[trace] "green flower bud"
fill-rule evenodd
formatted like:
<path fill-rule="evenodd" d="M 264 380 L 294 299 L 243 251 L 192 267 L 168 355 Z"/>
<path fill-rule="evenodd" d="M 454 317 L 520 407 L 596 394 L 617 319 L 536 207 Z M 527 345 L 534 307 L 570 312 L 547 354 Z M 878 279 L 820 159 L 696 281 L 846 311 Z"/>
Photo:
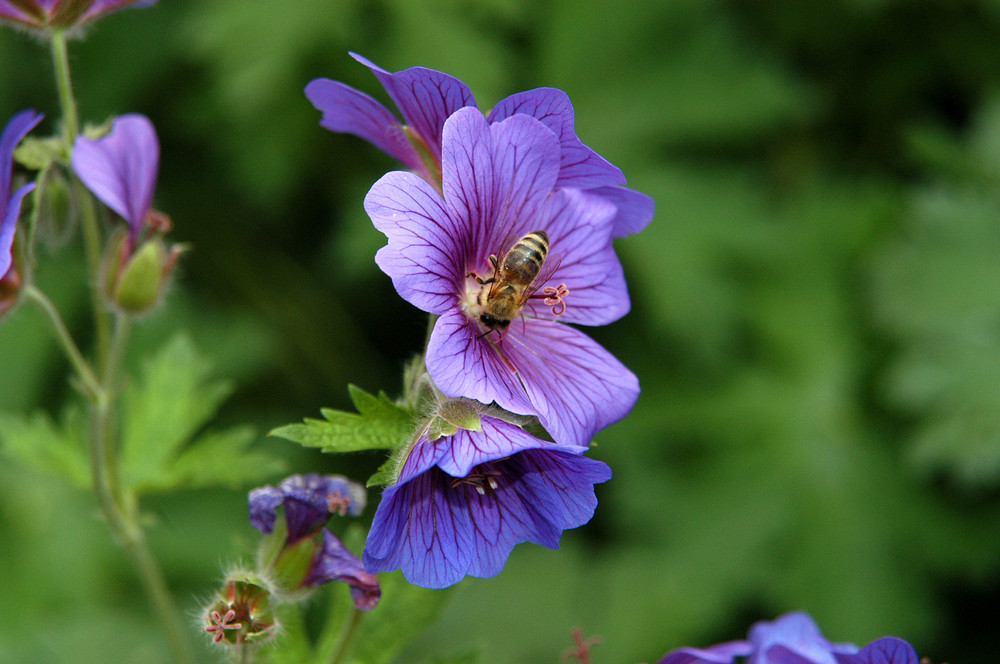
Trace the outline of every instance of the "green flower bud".
<path fill-rule="evenodd" d="M 175 244 L 168 250 L 158 236 L 144 242 L 135 251 L 129 252 L 129 237 L 121 232 L 112 243 L 105 261 L 105 294 L 113 306 L 127 313 L 140 314 L 148 312 L 155 308 L 161 299 L 170 275 L 183 248 Z"/>

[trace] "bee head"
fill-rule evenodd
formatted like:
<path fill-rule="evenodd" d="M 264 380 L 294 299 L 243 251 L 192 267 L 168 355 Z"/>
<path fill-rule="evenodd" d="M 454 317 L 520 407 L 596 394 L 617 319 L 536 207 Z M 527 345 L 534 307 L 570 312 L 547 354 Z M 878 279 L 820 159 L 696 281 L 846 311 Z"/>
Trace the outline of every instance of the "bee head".
<path fill-rule="evenodd" d="M 495 329 L 505 329 L 509 324 L 509 320 L 500 319 L 488 313 L 483 312 L 480 316 L 480 321 L 492 330 Z"/>

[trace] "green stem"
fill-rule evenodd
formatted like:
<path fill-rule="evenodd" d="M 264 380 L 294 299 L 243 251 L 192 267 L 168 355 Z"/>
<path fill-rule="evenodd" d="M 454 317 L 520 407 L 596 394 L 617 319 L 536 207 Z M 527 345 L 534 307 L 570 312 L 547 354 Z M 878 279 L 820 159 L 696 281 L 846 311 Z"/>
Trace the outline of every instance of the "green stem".
<path fill-rule="evenodd" d="M 340 664 L 346 657 L 350 653 L 353 642 L 356 637 L 365 614 L 364 612 L 354 608 L 350 620 L 346 622 L 342 630 L 337 647 L 331 660 L 331 664 Z"/>
<path fill-rule="evenodd" d="M 94 281 L 94 286 L 91 290 L 92 307 L 94 314 L 98 370 L 102 372 L 106 362 L 106 352 L 109 345 L 109 323 L 105 307 L 101 299 L 100 271 L 101 236 L 93 199 L 78 177 L 74 177 L 74 187 L 75 199 L 79 202 L 81 223 L 89 273 Z M 72 87 L 66 38 L 63 30 L 54 30 L 50 36 L 51 51 L 57 88 L 63 120 L 64 137 L 67 153 L 71 153 L 73 145 L 79 132 L 79 122 L 76 102 Z"/>
<path fill-rule="evenodd" d="M 57 340 L 60 344 L 71 363 L 75 372 L 88 396 L 93 403 L 102 404 L 107 402 L 107 396 L 92 369 L 78 348 L 56 308 L 49 298 L 33 284 L 29 283 L 24 288 L 22 292 L 24 297 L 38 305 L 45 315 Z"/>
<path fill-rule="evenodd" d="M 81 222 L 89 274 L 92 280 L 91 297 L 95 325 L 97 366 L 96 373 L 80 353 L 50 301 L 29 283 L 25 294 L 41 305 L 51 321 L 59 339 L 82 381 L 90 398 L 90 465 L 94 491 L 103 514 L 134 565 L 154 612 L 160 620 L 175 662 L 192 663 L 196 661 L 187 638 L 187 630 L 176 609 L 164 576 L 145 538 L 135 495 L 122 489 L 118 476 L 119 456 L 111 430 L 114 408 L 130 327 L 128 315 L 116 314 L 113 337 L 108 312 L 102 299 L 101 270 L 101 234 L 94 200 L 78 177 L 74 177 L 74 191 L 80 206 Z M 71 152 L 80 128 L 76 101 L 72 90 L 66 36 L 62 29 L 50 32 L 50 42 L 57 89 L 63 118 L 63 128 L 67 154 Z"/>

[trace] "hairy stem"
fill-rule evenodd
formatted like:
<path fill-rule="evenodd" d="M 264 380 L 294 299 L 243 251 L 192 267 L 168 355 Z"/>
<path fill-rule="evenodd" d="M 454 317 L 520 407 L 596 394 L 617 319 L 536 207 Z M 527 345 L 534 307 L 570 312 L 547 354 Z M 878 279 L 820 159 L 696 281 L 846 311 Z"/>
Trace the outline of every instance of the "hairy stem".
<path fill-rule="evenodd" d="M 331 659 L 331 664 L 341 664 L 341 662 L 347 661 L 346 658 L 350 653 L 353 642 L 358 632 L 364 616 L 364 612 L 357 609 L 354 609 L 349 620 L 345 624 L 341 632 L 337 647 L 335 650 Z"/>
<path fill-rule="evenodd" d="M 98 370 L 103 372 L 110 336 L 108 316 L 100 295 L 100 260 L 101 246 L 100 231 L 94 201 L 78 177 L 73 177 L 75 199 L 79 202 L 81 222 L 88 268 L 94 286 L 91 291 L 95 327 Z M 79 121 L 76 101 L 73 92 L 69 64 L 67 43 L 64 31 L 56 30 L 51 33 L 51 51 L 59 100 L 63 119 L 64 141 L 70 154 L 79 131 Z"/>
<path fill-rule="evenodd" d="M 38 305 L 44 314 L 56 338 L 73 367 L 74 371 L 89 399 L 96 404 L 105 403 L 107 399 L 103 389 L 92 369 L 78 348 L 55 306 L 44 293 L 29 282 L 22 291 L 24 297 Z"/>
<path fill-rule="evenodd" d="M 91 295 L 96 337 L 96 371 L 88 364 L 73 341 L 54 306 L 38 289 L 29 284 L 25 293 L 42 307 L 84 387 L 90 402 L 90 468 L 94 491 L 102 513 L 136 569 L 152 609 L 158 618 L 175 662 L 192 663 L 196 661 L 187 638 L 187 631 L 175 606 L 163 573 L 146 540 L 139 513 L 137 496 L 120 485 L 118 471 L 120 460 L 113 430 L 120 378 L 130 330 L 130 321 L 126 314 L 116 314 L 113 334 L 110 325 L 110 315 L 102 300 L 101 269 L 101 234 L 94 200 L 78 177 L 74 177 L 74 192 L 79 203 L 88 270 L 92 282 Z M 51 51 L 63 121 L 64 140 L 69 155 L 80 129 L 76 101 L 73 94 L 65 32 L 56 30 L 51 32 Z"/>

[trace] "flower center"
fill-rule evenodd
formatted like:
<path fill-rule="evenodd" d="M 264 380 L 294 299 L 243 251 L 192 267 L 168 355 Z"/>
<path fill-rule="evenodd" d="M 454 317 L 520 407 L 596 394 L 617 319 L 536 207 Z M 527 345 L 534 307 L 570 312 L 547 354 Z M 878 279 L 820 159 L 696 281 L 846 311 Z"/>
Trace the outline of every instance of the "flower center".
<path fill-rule="evenodd" d="M 489 495 L 494 496 L 499 485 L 497 479 L 502 475 L 501 471 L 477 465 L 467 477 L 453 479 L 450 486 L 454 488 L 464 484 L 472 485 L 480 495 Z"/>

